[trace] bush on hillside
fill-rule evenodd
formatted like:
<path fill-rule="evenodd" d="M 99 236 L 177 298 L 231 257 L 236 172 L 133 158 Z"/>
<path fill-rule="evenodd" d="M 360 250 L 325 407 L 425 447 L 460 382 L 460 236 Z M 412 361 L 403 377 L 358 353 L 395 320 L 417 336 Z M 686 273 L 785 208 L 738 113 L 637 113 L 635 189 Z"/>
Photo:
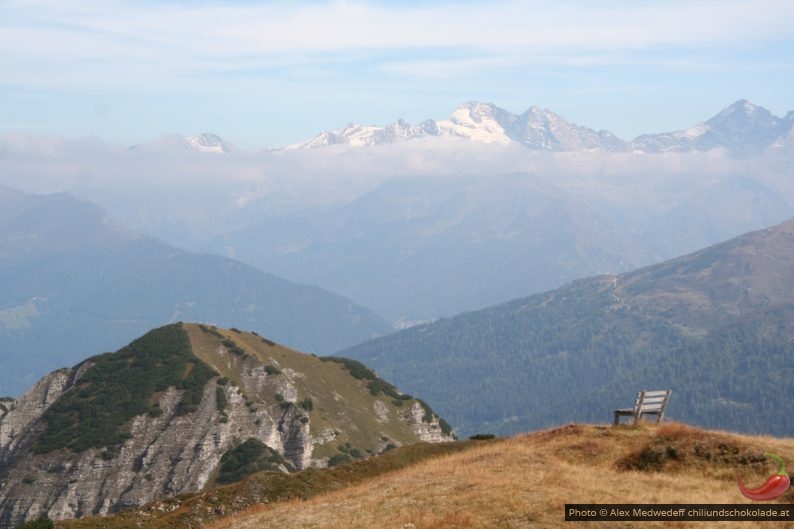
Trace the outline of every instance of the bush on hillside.
<path fill-rule="evenodd" d="M 53 521 L 45 517 L 43 517 L 38 519 L 29 521 L 20 525 L 15 529 L 53 529 L 54 525 Z"/>
<path fill-rule="evenodd" d="M 267 446 L 259 440 L 254 438 L 250 438 L 241 444 L 225 453 L 221 459 L 218 483 L 231 483 L 239 481 L 251 474 L 263 471 L 280 471 L 282 466 L 291 472 L 296 469 L 276 451 Z"/>

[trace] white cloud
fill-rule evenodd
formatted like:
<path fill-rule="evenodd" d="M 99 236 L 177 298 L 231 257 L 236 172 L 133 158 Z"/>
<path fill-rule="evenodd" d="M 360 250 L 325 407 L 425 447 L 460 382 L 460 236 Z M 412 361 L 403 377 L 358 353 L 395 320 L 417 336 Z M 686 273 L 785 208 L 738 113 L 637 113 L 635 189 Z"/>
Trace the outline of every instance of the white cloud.
<path fill-rule="evenodd" d="M 164 186 L 243 185 L 234 197 L 243 205 L 272 193 L 287 192 L 319 200 L 332 194 L 343 201 L 394 176 L 454 177 L 506 173 L 548 174 L 561 184 L 575 186 L 590 179 L 603 181 L 627 177 L 641 185 L 648 182 L 635 176 L 641 172 L 645 177 L 669 174 L 697 174 L 704 178 L 714 174 L 727 174 L 737 170 L 741 164 L 718 150 L 701 153 L 640 154 L 636 153 L 553 153 L 533 151 L 517 144 L 505 145 L 484 144 L 451 137 L 428 138 L 358 149 L 339 146 L 293 151 L 239 151 L 225 155 L 206 154 L 182 149 L 176 136 L 166 136 L 151 144 L 131 149 L 102 142 L 96 139 L 70 140 L 55 136 L 37 136 L 24 133 L 0 135 L 0 183 L 29 191 L 46 192 L 63 191 L 79 185 L 155 184 Z"/>
<path fill-rule="evenodd" d="M 716 45 L 727 42 L 791 39 L 791 28 L 794 23 L 794 3 L 784 0 L 766 0 L 749 3 L 743 0 L 648 2 L 522 2 L 445 4 L 441 6 L 430 3 L 396 7 L 363 2 L 237 4 L 224 2 L 180 3 L 135 2 L 130 0 L 96 1 L 13 0 L 0 3 L 0 67 L 5 84 L 44 87 L 60 86 L 71 89 L 108 87 L 197 83 L 197 77 L 221 75 L 242 70 L 255 71 L 282 66 L 341 61 L 354 52 L 361 54 L 394 74 L 438 76 L 451 69 L 477 67 L 496 68 L 533 61 L 534 57 L 563 61 L 620 59 L 616 52 L 677 46 Z M 416 56 L 429 52 L 443 55 L 426 61 L 415 61 Z M 455 54 L 455 50 L 466 53 L 465 60 Z"/>
<path fill-rule="evenodd" d="M 794 194 L 794 180 L 789 169 L 783 169 L 773 160 L 737 160 L 723 152 L 646 154 L 628 153 L 555 153 L 531 151 L 519 145 L 505 146 L 473 143 L 458 138 L 435 138 L 355 149 L 332 147 L 303 151 L 269 152 L 237 152 L 227 155 L 214 155 L 171 148 L 129 149 L 92 140 L 66 140 L 56 136 L 0 135 L 0 185 L 41 193 L 71 191 L 102 203 L 132 225 L 145 229 L 167 226 L 174 222 L 189 227 L 199 239 L 261 221 L 269 215 L 309 208 L 336 206 L 347 203 L 394 177 L 441 179 L 489 178 L 501 175 L 516 175 L 531 186 L 547 186 L 593 204 L 627 204 L 639 211 L 659 212 L 698 190 L 742 176 L 756 178 L 790 201 Z"/>

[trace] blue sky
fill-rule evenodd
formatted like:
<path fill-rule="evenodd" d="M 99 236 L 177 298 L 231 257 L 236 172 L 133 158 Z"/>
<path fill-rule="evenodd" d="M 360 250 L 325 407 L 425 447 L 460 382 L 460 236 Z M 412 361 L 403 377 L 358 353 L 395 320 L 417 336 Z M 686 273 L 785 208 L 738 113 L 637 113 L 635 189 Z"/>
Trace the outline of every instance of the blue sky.
<path fill-rule="evenodd" d="M 129 145 L 170 133 L 216 132 L 242 148 L 284 145 L 348 123 L 385 124 L 402 118 L 412 122 L 447 116 L 463 100 L 485 100 L 519 114 L 534 104 L 545 107 L 578 124 L 610 130 L 626 140 L 640 133 L 681 129 L 707 118 L 737 99 L 746 98 L 780 115 L 794 109 L 794 5 L 790 0 L 651 1 L 457 2 L 268 2 L 238 1 L 166 2 L 122 0 L 0 0 L 0 133 L 16 131 L 72 137 L 93 136 Z"/>

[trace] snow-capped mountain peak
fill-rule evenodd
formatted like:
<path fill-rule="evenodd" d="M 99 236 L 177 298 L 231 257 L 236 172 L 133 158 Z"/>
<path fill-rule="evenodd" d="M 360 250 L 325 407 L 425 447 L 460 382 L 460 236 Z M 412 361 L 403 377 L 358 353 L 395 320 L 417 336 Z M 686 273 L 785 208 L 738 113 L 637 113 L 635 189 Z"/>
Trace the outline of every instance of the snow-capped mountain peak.
<path fill-rule="evenodd" d="M 306 141 L 288 145 L 280 150 L 296 150 L 334 145 L 345 145 L 353 147 L 362 147 L 390 143 L 424 137 L 428 135 L 428 131 L 432 132 L 433 127 L 424 122 L 416 127 L 402 120 L 396 122 L 383 127 L 371 125 L 360 125 L 351 123 L 340 129 L 333 131 L 325 131 Z"/>
<path fill-rule="evenodd" d="M 593 151 L 623 151 L 627 149 L 626 143 L 619 139 L 613 134 L 607 131 L 598 131 L 571 123 L 562 117 L 547 109 L 536 106 L 532 106 L 523 114 L 516 118 L 511 130 L 514 139 L 531 148 L 538 150 L 561 151 L 574 151 L 578 150 Z"/>
<path fill-rule="evenodd" d="M 493 104 L 474 101 L 470 101 L 461 105 L 445 120 L 437 121 L 437 127 L 440 135 L 460 137 L 484 143 L 510 144 L 513 140 L 507 135 L 506 127 L 515 116 Z"/>
<path fill-rule="evenodd" d="M 627 144 L 607 131 L 598 131 L 572 124 L 547 109 L 535 106 L 518 116 L 491 103 L 478 101 L 467 101 L 458 106 L 445 120 L 426 120 L 418 125 L 412 125 L 402 120 L 384 127 L 352 125 L 333 131 L 324 132 L 307 141 L 287 146 L 288 150 L 309 148 L 338 144 L 357 147 L 417 139 L 433 136 L 457 137 L 480 143 L 504 145 L 519 143 L 534 150 L 546 150 L 550 151 L 575 150 L 622 151 L 627 149 Z"/>
<path fill-rule="evenodd" d="M 743 156 L 757 154 L 775 145 L 781 145 L 779 139 L 784 137 L 794 127 L 794 121 L 774 116 L 771 112 L 742 98 L 725 108 L 708 120 L 686 130 L 657 134 L 649 134 L 638 137 L 631 143 L 635 150 L 655 152 L 675 151 L 679 152 L 698 151 L 705 151 L 716 148 L 725 149 L 735 154 Z"/>
<path fill-rule="evenodd" d="M 206 132 L 198 135 L 186 138 L 189 145 L 196 151 L 211 153 L 227 153 L 235 150 L 234 146 L 228 143 L 219 136 L 215 134 Z"/>
<path fill-rule="evenodd" d="M 195 136 L 186 137 L 176 134 L 165 135 L 155 140 L 131 146 L 129 149 L 133 151 L 158 153 L 163 154 L 170 154 L 182 152 L 221 153 L 228 153 L 237 149 L 234 146 L 224 140 L 218 135 L 210 133 L 203 133 Z"/>
<path fill-rule="evenodd" d="M 758 111 L 767 112 L 766 109 L 755 105 L 746 99 L 740 99 L 725 108 L 712 118 L 712 120 L 740 114 L 749 115 Z"/>

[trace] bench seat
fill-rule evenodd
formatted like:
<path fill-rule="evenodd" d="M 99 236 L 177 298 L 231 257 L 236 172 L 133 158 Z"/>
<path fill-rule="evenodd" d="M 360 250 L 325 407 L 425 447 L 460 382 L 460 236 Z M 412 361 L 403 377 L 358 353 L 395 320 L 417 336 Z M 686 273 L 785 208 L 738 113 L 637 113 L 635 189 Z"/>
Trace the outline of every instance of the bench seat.
<path fill-rule="evenodd" d="M 657 390 L 653 391 L 640 391 L 637 396 L 633 408 L 614 409 L 614 420 L 613 425 L 619 425 L 621 417 L 634 417 L 633 424 L 638 424 L 643 416 L 656 416 L 656 423 L 661 422 L 668 404 L 672 390 Z"/>

